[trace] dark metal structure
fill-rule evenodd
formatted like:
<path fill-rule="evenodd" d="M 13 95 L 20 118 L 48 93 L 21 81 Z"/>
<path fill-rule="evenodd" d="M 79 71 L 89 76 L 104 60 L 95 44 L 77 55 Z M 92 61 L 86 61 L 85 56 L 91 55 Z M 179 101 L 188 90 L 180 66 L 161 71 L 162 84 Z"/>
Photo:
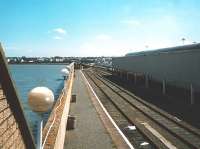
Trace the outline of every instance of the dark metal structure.
<path fill-rule="evenodd" d="M 191 44 L 193 45 L 189 45 L 167 48 L 143 52 L 130 53 L 123 57 L 114 57 L 113 60 L 113 68 L 114 68 L 121 71 L 126 71 L 136 73 L 141 73 L 161 82 L 164 80 L 174 85 L 186 88 L 190 88 L 191 84 L 194 87 L 200 87 L 200 44 Z"/>

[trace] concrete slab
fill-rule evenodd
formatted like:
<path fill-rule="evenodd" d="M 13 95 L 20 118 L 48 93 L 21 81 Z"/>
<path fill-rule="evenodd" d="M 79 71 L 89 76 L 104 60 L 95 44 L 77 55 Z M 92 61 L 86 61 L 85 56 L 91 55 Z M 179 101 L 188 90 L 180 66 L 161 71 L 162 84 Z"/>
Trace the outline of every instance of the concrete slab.
<path fill-rule="evenodd" d="M 76 103 L 72 103 L 70 107 L 70 115 L 72 115 L 76 116 L 76 125 L 74 130 L 67 131 L 65 138 L 65 144 L 64 148 L 67 149 L 111 149 L 116 148 L 109 134 L 108 133 L 99 117 L 99 116 L 92 103 L 85 83 L 80 71 L 76 71 L 76 76 L 74 82 L 72 94 L 76 94 L 77 95 L 77 99 Z"/>

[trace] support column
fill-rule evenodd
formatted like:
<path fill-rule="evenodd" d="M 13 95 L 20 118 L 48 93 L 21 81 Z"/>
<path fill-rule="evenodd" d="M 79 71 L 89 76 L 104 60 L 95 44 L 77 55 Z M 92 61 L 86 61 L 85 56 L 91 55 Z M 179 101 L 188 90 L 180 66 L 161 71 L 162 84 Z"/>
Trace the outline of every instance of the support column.
<path fill-rule="evenodd" d="M 166 92 L 166 81 L 164 79 L 162 82 L 162 92 L 165 96 Z"/>
<path fill-rule="evenodd" d="M 134 83 L 136 86 L 137 82 L 137 75 L 138 74 L 134 73 Z"/>
<path fill-rule="evenodd" d="M 190 86 L 190 102 L 192 106 L 194 103 L 194 89 L 192 83 Z"/>
<path fill-rule="evenodd" d="M 120 76 L 122 79 L 122 71 L 120 71 Z"/>
<path fill-rule="evenodd" d="M 43 121 L 41 117 L 41 120 L 38 121 L 37 130 L 37 149 L 42 149 L 42 135 L 43 125 Z"/>
<path fill-rule="evenodd" d="M 148 88 L 149 86 L 149 78 L 148 74 L 145 74 L 145 87 Z"/>

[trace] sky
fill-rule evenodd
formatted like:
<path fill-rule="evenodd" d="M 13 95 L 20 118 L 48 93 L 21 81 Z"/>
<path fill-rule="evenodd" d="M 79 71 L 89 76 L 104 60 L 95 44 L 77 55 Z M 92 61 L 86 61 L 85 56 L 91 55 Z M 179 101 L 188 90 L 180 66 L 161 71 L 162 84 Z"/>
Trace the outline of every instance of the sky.
<path fill-rule="evenodd" d="M 41 57 L 45 56 L 49 57 L 54 56 L 122 56 L 130 52 L 134 52 L 181 45 L 186 44 L 191 44 L 194 42 L 200 42 L 200 15 L 199 11 L 200 7 L 200 0 L 16 0 L 0 0 L 0 41 L 4 49 L 7 56 L 37 56 Z M 186 39 L 184 43 L 182 42 L 182 38 Z"/>

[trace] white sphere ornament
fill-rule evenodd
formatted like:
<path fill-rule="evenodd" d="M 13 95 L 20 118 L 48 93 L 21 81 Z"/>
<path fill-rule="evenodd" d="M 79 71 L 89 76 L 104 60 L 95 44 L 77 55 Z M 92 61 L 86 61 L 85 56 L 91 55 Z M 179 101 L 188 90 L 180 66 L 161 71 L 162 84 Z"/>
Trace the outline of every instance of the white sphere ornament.
<path fill-rule="evenodd" d="M 66 68 L 69 72 L 70 70 L 71 69 L 69 65 L 67 65 Z"/>
<path fill-rule="evenodd" d="M 46 112 L 51 108 L 52 108 L 54 101 L 54 95 L 52 91 L 46 87 L 38 87 L 34 88 L 29 92 L 28 97 L 28 101 L 31 108 L 34 112 Z"/>
<path fill-rule="evenodd" d="M 65 68 L 64 67 L 61 71 L 61 73 L 65 76 L 67 76 L 69 73 L 69 71 Z"/>

